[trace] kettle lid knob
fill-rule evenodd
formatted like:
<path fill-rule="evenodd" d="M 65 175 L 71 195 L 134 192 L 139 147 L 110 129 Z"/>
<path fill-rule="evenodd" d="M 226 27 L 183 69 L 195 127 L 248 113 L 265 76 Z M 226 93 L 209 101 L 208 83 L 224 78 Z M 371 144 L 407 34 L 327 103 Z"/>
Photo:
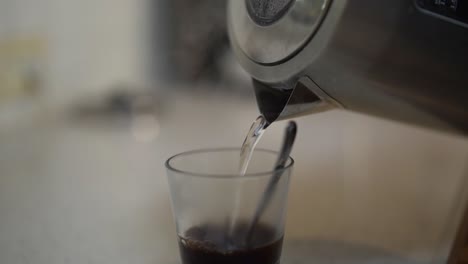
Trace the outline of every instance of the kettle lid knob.
<path fill-rule="evenodd" d="M 250 16 L 254 22 L 261 26 L 267 26 L 272 24 L 280 19 L 287 12 L 294 2 L 294 0 L 246 0 L 246 4 L 247 10 Z"/>

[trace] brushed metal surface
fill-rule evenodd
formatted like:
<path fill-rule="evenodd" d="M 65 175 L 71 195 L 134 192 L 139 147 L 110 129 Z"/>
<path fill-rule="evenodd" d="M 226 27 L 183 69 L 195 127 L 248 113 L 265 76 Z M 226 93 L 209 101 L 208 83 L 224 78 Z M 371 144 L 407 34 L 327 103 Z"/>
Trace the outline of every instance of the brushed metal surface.
<path fill-rule="evenodd" d="M 296 0 L 283 17 L 274 23 L 266 25 L 260 25 L 251 18 L 248 11 L 246 1 L 240 0 L 230 0 L 228 6 L 228 15 L 232 29 L 233 39 L 245 55 L 255 62 L 263 64 L 270 64 L 277 63 L 293 55 L 301 48 L 305 45 L 316 30 L 326 13 L 329 4 L 332 0 Z"/>
<path fill-rule="evenodd" d="M 327 14 L 314 36 L 300 52 L 280 64 L 267 66 L 257 63 L 245 55 L 238 43 L 231 20 L 229 24 L 232 46 L 243 68 L 257 80 L 270 84 L 281 83 L 293 85 L 300 76 L 308 76 L 323 90 L 347 109 L 436 128 L 445 129 L 468 134 L 468 76 L 467 72 L 468 50 L 468 29 L 420 12 L 411 0 L 378 1 L 366 0 L 359 1 L 335 0 L 331 3 Z M 254 43 L 258 39 L 249 39 Z"/>

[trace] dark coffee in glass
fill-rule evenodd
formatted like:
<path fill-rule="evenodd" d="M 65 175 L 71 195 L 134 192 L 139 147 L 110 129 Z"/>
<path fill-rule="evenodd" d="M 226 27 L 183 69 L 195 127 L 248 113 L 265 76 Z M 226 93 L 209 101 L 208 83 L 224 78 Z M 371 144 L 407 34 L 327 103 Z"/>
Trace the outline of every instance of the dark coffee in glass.
<path fill-rule="evenodd" d="M 242 224 L 235 228 L 230 236 L 227 228 L 213 225 L 206 225 L 192 228 L 187 231 L 184 238 L 179 237 L 179 242 L 182 264 L 273 264 L 277 264 L 280 260 L 283 236 L 276 238 L 275 230 L 265 225 L 261 225 L 257 226 L 251 237 L 249 242 L 246 241 L 247 233 L 247 224 Z"/>

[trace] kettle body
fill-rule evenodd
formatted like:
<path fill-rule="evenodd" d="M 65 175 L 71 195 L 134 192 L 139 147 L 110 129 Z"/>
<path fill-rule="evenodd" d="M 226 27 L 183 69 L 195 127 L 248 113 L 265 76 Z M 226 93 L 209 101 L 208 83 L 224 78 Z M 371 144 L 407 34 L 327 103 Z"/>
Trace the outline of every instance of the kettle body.
<path fill-rule="evenodd" d="M 228 26 L 231 43 L 240 64 L 252 76 L 260 110 L 263 114 L 274 112 L 270 121 L 324 110 L 336 107 L 464 134 L 468 133 L 468 1 L 393 0 L 389 1 L 361 0 L 228 0 Z M 308 89 L 310 94 L 304 93 L 303 89 Z"/>

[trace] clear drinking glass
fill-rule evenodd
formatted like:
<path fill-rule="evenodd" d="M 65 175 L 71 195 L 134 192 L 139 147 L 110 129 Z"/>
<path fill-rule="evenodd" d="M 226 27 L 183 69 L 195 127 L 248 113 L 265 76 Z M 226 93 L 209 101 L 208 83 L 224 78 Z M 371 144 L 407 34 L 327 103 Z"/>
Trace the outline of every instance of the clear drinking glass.
<path fill-rule="evenodd" d="M 176 155 L 168 159 L 166 163 L 169 185 L 181 256 L 182 264 L 198 264 L 225 263 L 246 264 L 250 263 L 261 264 L 279 264 L 284 230 L 289 181 L 294 161 L 290 157 L 284 168 L 275 171 L 274 168 L 278 153 L 274 151 L 255 149 L 247 173 L 243 176 L 239 176 L 240 149 L 230 148 L 190 151 Z M 281 175 L 275 186 L 273 194 L 259 218 L 257 224 L 252 224 L 259 204 L 270 181 L 274 175 Z"/>

